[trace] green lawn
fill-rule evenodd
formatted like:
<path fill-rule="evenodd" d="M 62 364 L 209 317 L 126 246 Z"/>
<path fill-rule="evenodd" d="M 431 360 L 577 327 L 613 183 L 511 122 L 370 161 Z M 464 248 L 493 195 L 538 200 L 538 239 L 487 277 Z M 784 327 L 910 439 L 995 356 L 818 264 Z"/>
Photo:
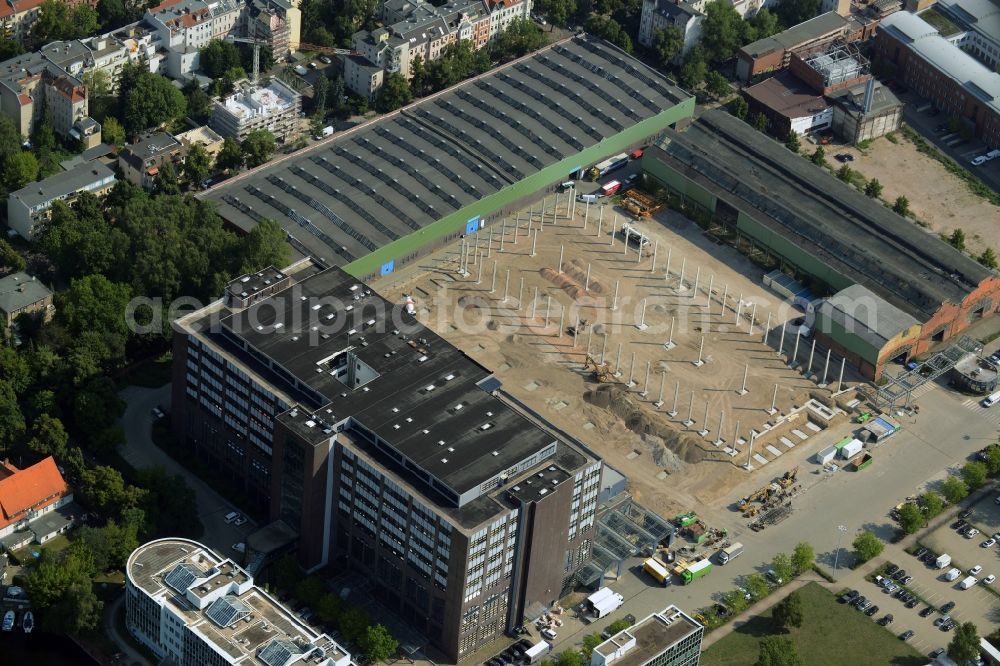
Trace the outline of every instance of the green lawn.
<path fill-rule="evenodd" d="M 874 620 L 845 605 L 837 603 L 835 596 L 816 583 L 810 583 L 798 591 L 803 602 L 804 620 L 801 629 L 793 629 L 787 636 L 795 643 L 802 662 L 811 666 L 841 666 L 845 664 L 881 664 L 899 666 L 921 666 L 927 663 L 927 659 L 897 637 L 896 632 L 879 627 Z M 756 662 L 758 655 L 758 643 L 761 638 L 776 633 L 770 621 L 770 610 L 755 617 L 707 649 L 702 655 L 701 666 L 747 666 Z"/>

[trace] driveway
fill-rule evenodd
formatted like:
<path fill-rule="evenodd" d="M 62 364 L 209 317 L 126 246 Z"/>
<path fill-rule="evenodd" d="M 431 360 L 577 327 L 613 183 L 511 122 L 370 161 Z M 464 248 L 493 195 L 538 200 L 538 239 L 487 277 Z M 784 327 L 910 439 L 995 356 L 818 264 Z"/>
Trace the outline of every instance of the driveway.
<path fill-rule="evenodd" d="M 122 457 L 136 469 L 158 465 L 171 474 L 180 474 L 194 490 L 198 508 L 198 515 L 205 527 L 201 542 L 211 547 L 224 556 L 231 554 L 231 547 L 257 528 L 251 520 L 241 527 L 225 523 L 224 516 L 231 511 L 239 510 L 199 478 L 169 456 L 152 442 L 152 409 L 160 404 L 170 409 L 170 384 L 158 389 L 151 389 L 133 386 L 126 387 L 119 395 L 128 404 L 120 422 L 125 432 L 126 442 L 121 451 Z"/>

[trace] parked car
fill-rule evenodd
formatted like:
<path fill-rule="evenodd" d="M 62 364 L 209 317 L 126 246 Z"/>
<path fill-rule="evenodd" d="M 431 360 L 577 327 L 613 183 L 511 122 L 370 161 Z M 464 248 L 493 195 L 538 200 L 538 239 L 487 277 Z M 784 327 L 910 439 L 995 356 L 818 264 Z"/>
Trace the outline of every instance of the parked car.
<path fill-rule="evenodd" d="M 927 554 L 928 550 L 927 548 L 921 547 L 914 554 L 915 557 L 919 559 L 923 558 L 923 556 Z"/>
<path fill-rule="evenodd" d="M 860 594 L 858 590 L 851 590 L 845 595 L 849 598 L 848 599 L 852 601 L 856 599 L 859 595 Z"/>
<path fill-rule="evenodd" d="M 904 569 L 899 569 L 896 573 L 892 575 L 893 580 L 899 581 L 906 577 L 907 573 Z"/>
<path fill-rule="evenodd" d="M 908 641 L 914 634 L 915 632 L 912 630 L 907 630 L 900 635 L 899 638 L 904 641 Z"/>
<path fill-rule="evenodd" d="M 890 563 L 886 568 L 886 575 L 890 576 L 890 577 L 894 575 L 900 569 L 897 565 Z"/>
<path fill-rule="evenodd" d="M 958 516 L 959 518 L 964 519 L 968 518 L 971 514 L 971 510 L 967 509 L 959 513 Z"/>
<path fill-rule="evenodd" d="M 234 522 L 242 517 L 240 513 L 235 511 L 227 513 L 224 517 L 224 522 L 228 524 L 234 523 Z"/>
<path fill-rule="evenodd" d="M 910 599 L 905 603 L 905 607 L 911 609 L 916 607 L 919 602 L 920 601 L 916 598 L 914 597 Z"/>
<path fill-rule="evenodd" d="M 878 613 L 879 609 L 878 605 L 872 605 L 864 611 L 867 616 L 871 617 Z"/>
<path fill-rule="evenodd" d="M 882 626 L 887 626 L 892 623 L 894 619 L 892 614 L 888 614 L 879 620 L 878 619 L 878 624 Z"/>
<path fill-rule="evenodd" d="M 938 648 L 930 653 L 928 656 L 932 659 L 936 659 L 941 656 L 945 652 L 945 648 Z"/>
<path fill-rule="evenodd" d="M 934 613 L 934 608 L 930 606 L 929 606 L 921 610 L 919 614 L 920 616 L 925 618 Z"/>
<path fill-rule="evenodd" d="M 896 592 L 901 588 L 895 584 L 890 582 L 884 586 L 884 593 L 892 594 Z"/>
<path fill-rule="evenodd" d="M 908 585 L 913 582 L 913 577 L 908 575 L 908 576 L 904 577 L 901 581 L 903 585 Z"/>
<path fill-rule="evenodd" d="M 955 602 L 951 601 L 941 606 L 941 612 L 948 613 L 952 611 L 956 606 Z"/>
<path fill-rule="evenodd" d="M 979 166 L 988 161 L 985 155 L 980 155 L 975 157 L 971 161 L 971 165 L 975 166 Z"/>
<path fill-rule="evenodd" d="M 968 523 L 964 520 L 960 519 L 951 525 L 952 528 L 956 530 L 961 530 L 965 528 Z"/>
<path fill-rule="evenodd" d="M 325 64 L 331 64 L 332 60 L 329 56 L 325 55 L 321 55 L 319 58 L 320 61 Z"/>
<path fill-rule="evenodd" d="M 545 628 L 540 631 L 542 636 L 548 639 L 553 640 L 557 637 L 557 633 L 549 628 Z"/>
<path fill-rule="evenodd" d="M 975 566 L 971 568 L 968 572 L 968 574 L 974 576 L 978 575 L 982 571 L 983 567 L 980 565 L 975 565 Z"/>
<path fill-rule="evenodd" d="M 246 543 L 242 542 L 232 544 L 232 550 L 236 552 L 241 554 L 246 552 Z"/>
<path fill-rule="evenodd" d="M 965 534 L 965 538 L 970 539 L 971 539 L 978 535 L 980 532 L 978 529 L 974 528 L 970 528 Z"/>
<path fill-rule="evenodd" d="M 242 526 L 248 522 L 248 518 L 242 514 L 232 522 L 236 526 Z"/>
<path fill-rule="evenodd" d="M 939 627 L 943 625 L 948 622 L 949 619 L 948 616 L 941 616 L 943 617 L 936 618 L 934 622 L 934 626 Z"/>
<path fill-rule="evenodd" d="M 992 574 L 986 576 L 982 581 L 981 580 L 982 584 L 989 585 L 996 581 L 996 576 Z"/>
<path fill-rule="evenodd" d="M 159 406 L 152 408 L 151 414 L 155 419 L 159 419 L 164 417 L 164 413 Z"/>
<path fill-rule="evenodd" d="M 986 548 L 990 548 L 996 544 L 996 539 L 992 538 L 990 538 L 981 543 L 981 547 Z"/>

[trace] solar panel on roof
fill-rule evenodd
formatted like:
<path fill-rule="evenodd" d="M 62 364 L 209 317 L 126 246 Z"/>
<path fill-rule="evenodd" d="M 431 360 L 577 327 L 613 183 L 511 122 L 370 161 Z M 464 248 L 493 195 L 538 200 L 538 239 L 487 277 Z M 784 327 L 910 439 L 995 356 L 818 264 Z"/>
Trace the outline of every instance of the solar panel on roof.
<path fill-rule="evenodd" d="M 186 593 L 194 581 L 199 577 L 200 571 L 193 566 L 189 564 L 182 563 L 175 566 L 165 577 L 164 582 L 173 589 L 182 594 Z"/>
<path fill-rule="evenodd" d="M 210 620 L 219 626 L 224 628 L 232 625 L 250 615 L 251 611 L 250 607 L 234 595 L 226 595 L 217 599 L 210 605 L 206 611 L 206 615 Z"/>

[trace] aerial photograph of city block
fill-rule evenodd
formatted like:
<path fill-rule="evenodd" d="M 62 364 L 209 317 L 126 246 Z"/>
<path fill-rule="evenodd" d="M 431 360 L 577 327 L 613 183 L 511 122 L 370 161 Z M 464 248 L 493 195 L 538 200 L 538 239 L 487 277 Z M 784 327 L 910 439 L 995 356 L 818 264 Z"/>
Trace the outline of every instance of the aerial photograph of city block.
<path fill-rule="evenodd" d="M 65 666 L 1000 666 L 1000 24 L 1000 0 L 4 0 L 0 12 L 0 318 L 0 665 Z"/>

